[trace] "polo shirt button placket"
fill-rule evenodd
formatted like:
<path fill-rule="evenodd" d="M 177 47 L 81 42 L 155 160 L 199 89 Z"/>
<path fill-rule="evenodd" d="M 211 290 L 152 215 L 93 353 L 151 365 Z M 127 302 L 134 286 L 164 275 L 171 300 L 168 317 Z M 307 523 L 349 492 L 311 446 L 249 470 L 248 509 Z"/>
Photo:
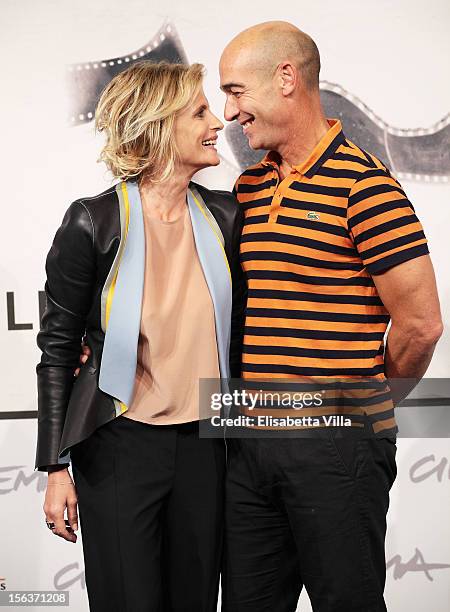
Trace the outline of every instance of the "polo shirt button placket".
<path fill-rule="evenodd" d="M 269 215 L 269 223 L 276 223 L 277 221 L 279 210 L 281 205 L 282 195 L 280 192 L 278 192 L 274 194 L 271 204 Z"/>

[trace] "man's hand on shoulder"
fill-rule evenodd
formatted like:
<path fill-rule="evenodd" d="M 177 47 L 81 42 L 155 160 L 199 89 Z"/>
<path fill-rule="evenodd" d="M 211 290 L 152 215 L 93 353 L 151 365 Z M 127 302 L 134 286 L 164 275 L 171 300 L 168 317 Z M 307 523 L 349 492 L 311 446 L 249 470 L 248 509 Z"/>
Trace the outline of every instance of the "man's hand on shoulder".
<path fill-rule="evenodd" d="M 81 346 L 82 351 L 80 355 L 79 359 L 81 366 L 77 368 L 74 373 L 74 377 L 78 377 L 82 365 L 86 363 L 88 359 L 91 354 L 91 350 L 88 345 L 83 342 Z"/>

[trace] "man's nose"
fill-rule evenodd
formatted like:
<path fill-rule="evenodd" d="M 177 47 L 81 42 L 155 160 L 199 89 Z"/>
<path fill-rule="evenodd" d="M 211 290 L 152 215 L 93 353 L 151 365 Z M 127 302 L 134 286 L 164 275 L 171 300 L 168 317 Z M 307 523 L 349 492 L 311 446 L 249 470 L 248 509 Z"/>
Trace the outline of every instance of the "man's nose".
<path fill-rule="evenodd" d="M 232 121 L 236 119 L 239 114 L 239 109 L 234 98 L 232 96 L 228 96 L 226 100 L 224 112 L 224 116 L 227 121 Z"/>

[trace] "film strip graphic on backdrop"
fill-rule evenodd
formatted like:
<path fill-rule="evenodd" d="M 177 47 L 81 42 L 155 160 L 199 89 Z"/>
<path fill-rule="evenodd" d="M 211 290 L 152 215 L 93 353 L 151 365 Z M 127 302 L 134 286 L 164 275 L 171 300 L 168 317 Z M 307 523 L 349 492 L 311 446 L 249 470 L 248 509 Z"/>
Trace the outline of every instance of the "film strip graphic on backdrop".
<path fill-rule="evenodd" d="M 346 137 L 382 160 L 399 179 L 429 182 L 446 183 L 450 181 L 450 113 L 428 128 L 397 128 L 389 125 L 366 104 L 339 84 L 321 80 L 321 99 L 327 116 L 341 119 Z M 188 59 L 174 23 L 165 22 L 145 45 L 126 55 L 105 59 L 70 65 L 67 74 L 67 87 L 71 109 L 68 123 L 75 126 L 87 123 L 94 119 L 95 110 L 101 91 L 113 77 L 131 64 L 140 60 L 188 63 Z M 239 124 L 235 122 L 226 127 L 226 136 L 240 170 L 259 161 L 265 152 L 251 150 Z"/>

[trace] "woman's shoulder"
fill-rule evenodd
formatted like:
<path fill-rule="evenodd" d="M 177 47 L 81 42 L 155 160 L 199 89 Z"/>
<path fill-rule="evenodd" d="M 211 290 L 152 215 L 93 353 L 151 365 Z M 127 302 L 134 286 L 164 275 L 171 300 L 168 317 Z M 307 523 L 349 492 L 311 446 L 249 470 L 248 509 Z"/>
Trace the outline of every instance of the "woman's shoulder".
<path fill-rule="evenodd" d="M 76 199 L 74 203 L 77 203 L 89 208 L 95 208 L 107 205 L 113 203 L 117 202 L 117 190 L 116 192 L 117 185 L 114 185 L 98 194 L 91 196 L 84 196 Z"/>
<path fill-rule="evenodd" d="M 91 242 L 94 242 L 94 237 L 100 235 L 120 231 L 120 224 L 118 199 L 115 185 L 94 196 L 85 196 L 78 198 L 72 202 L 65 212 L 61 225 L 55 238 L 60 238 L 65 240 L 71 237 L 76 238 L 85 235 L 90 237 Z"/>

